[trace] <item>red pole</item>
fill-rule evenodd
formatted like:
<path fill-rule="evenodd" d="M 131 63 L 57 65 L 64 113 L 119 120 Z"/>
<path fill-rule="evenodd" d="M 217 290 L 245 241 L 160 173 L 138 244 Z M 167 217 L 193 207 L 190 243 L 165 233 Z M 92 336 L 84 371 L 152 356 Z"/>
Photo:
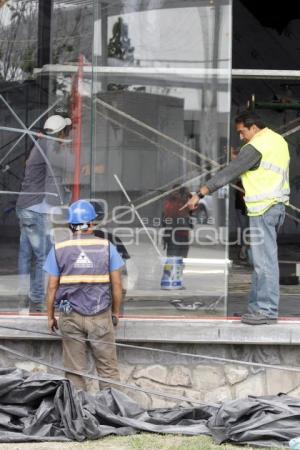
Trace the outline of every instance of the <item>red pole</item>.
<path fill-rule="evenodd" d="M 74 163 L 74 177 L 73 181 L 72 202 L 77 201 L 80 197 L 80 182 L 81 160 L 81 152 L 82 130 L 82 99 L 80 90 L 83 78 L 83 71 L 84 59 L 83 55 L 80 55 L 79 60 L 77 73 L 73 87 L 73 106 L 72 113 L 73 135 L 73 149 L 75 162 Z"/>

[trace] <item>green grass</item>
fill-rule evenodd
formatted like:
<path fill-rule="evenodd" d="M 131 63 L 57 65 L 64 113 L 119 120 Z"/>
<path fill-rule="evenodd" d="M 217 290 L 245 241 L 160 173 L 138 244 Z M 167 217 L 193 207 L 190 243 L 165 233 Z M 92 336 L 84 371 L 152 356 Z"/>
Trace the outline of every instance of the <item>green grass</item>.
<path fill-rule="evenodd" d="M 202 436 L 191 436 L 191 437 L 179 435 L 162 435 L 153 433 L 142 433 L 137 435 L 125 436 L 110 436 L 102 439 L 91 441 L 85 441 L 81 443 L 75 442 L 66 442 L 62 443 L 56 442 L 24 443 L 0 444 L 0 450 L 257 450 L 257 448 L 246 446 L 239 446 L 228 444 L 216 445 L 210 437 Z M 277 450 L 269 447 L 267 450 Z"/>
<path fill-rule="evenodd" d="M 77 445 L 82 445 L 82 449 L 89 450 L 103 449 L 108 450 L 240 450 L 245 449 L 250 450 L 257 450 L 257 447 L 239 446 L 227 444 L 216 445 L 211 438 L 204 436 L 191 436 L 191 437 L 176 435 L 163 435 L 147 433 L 143 433 L 138 435 L 119 437 L 108 437 L 101 440 L 84 442 L 84 444 L 76 444 L 75 450 L 80 449 Z M 272 450 L 269 447 L 268 450 Z"/>

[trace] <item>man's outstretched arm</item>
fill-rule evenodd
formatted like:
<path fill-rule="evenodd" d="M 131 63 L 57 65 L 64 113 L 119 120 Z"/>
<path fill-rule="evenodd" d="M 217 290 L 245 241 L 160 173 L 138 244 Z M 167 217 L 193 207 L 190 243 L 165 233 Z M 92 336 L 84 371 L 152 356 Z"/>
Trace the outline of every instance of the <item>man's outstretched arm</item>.
<path fill-rule="evenodd" d="M 200 199 L 206 195 L 210 194 L 214 192 L 220 188 L 230 183 L 234 180 L 240 177 L 243 173 L 247 171 L 255 168 L 259 163 L 262 156 L 260 152 L 255 149 L 252 145 L 248 144 L 244 148 L 238 155 L 235 159 L 230 162 L 227 166 L 215 175 L 204 185 L 200 187 L 198 193 L 192 196 L 189 200 L 184 207 L 188 207 L 190 209 L 195 209 L 198 204 Z"/>

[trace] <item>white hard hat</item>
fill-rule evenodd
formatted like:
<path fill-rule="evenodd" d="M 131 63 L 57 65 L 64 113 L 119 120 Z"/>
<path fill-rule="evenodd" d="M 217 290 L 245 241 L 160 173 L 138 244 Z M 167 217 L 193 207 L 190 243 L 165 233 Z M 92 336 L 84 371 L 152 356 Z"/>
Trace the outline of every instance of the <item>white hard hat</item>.
<path fill-rule="evenodd" d="M 70 118 L 65 118 L 59 115 L 51 115 L 46 121 L 44 125 L 44 129 L 47 133 L 48 134 L 55 134 L 59 132 L 65 128 L 67 126 L 71 126 L 72 122 Z"/>

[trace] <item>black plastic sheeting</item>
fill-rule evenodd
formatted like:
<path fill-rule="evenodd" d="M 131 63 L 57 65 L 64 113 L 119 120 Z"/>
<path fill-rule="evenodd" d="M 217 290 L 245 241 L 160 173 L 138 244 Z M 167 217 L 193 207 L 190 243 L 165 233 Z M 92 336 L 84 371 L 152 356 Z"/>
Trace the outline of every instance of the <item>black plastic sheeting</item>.
<path fill-rule="evenodd" d="M 211 435 L 217 443 L 230 442 L 259 446 L 285 448 L 289 440 L 300 435 L 300 399 L 284 395 L 248 398 L 222 402 L 214 406 L 209 405 L 200 407 L 145 410 L 123 393 L 114 389 L 106 389 L 95 396 L 76 390 L 68 380 L 49 374 L 35 374 L 19 369 L 0 369 L 0 442 L 53 441 L 82 441 L 86 439 L 97 439 L 111 434 L 120 435 L 128 435 L 142 432 L 169 433 L 187 435 Z"/>

